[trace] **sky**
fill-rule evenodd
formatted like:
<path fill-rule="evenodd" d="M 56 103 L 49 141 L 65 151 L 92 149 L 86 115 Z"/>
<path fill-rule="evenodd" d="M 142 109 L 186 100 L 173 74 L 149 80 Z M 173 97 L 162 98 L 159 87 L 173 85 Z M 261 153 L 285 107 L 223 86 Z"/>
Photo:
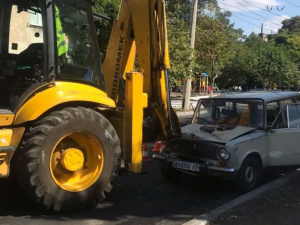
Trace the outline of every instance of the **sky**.
<path fill-rule="evenodd" d="M 229 11 L 233 14 L 230 19 L 235 28 L 242 28 L 245 35 L 249 35 L 253 32 L 257 34 L 261 32 L 261 27 L 263 23 L 263 33 L 268 34 L 277 33 L 278 29 L 281 28 L 283 20 L 298 15 L 300 16 L 300 0 L 218 0 L 219 5 L 221 10 L 225 10 Z"/>

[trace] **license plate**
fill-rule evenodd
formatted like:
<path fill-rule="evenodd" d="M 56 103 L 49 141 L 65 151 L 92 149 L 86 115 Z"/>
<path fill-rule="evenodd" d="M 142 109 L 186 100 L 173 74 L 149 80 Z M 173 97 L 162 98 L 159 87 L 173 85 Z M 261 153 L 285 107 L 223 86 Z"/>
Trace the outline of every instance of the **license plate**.
<path fill-rule="evenodd" d="M 173 167 L 175 168 L 187 170 L 194 171 L 200 171 L 200 167 L 199 164 L 192 163 L 180 161 L 174 161 L 172 164 Z"/>

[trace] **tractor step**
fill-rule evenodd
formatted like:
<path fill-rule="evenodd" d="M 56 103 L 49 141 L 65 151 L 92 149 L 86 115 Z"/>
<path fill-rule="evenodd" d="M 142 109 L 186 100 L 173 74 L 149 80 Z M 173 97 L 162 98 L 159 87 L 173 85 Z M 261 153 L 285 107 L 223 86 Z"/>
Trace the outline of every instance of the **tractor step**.
<path fill-rule="evenodd" d="M 0 115 L 6 114 L 5 115 L 9 114 L 13 114 L 13 112 L 11 110 L 7 109 L 0 109 Z"/>
<path fill-rule="evenodd" d="M 7 109 L 0 109 L 0 126 L 8 126 L 12 124 L 14 119 L 14 114 L 11 110 Z"/>
<path fill-rule="evenodd" d="M 16 150 L 16 147 L 14 146 L 3 146 L 5 147 L 0 147 L 0 153 L 3 153 L 12 152 Z"/>

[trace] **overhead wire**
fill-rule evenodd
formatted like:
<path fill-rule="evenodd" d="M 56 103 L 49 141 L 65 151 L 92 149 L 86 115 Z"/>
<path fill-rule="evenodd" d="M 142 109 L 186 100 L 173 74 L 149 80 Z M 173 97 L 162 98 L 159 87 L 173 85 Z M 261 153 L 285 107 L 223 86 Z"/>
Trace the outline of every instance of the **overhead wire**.
<path fill-rule="evenodd" d="M 230 12 L 233 14 L 231 15 L 238 14 L 241 16 L 253 19 L 261 22 L 265 22 L 266 21 L 258 18 L 256 18 L 248 15 L 242 14 L 244 13 L 234 12 Z M 224 10 L 225 11 L 229 11 L 226 9 L 221 7 L 219 8 Z"/>
<path fill-rule="evenodd" d="M 249 5 L 251 5 L 251 6 L 264 11 L 277 16 L 282 16 L 279 14 L 275 13 L 270 10 L 268 10 L 264 8 L 257 6 L 252 3 L 245 0 L 240 0 L 242 1 Z"/>
<path fill-rule="evenodd" d="M 247 9 L 247 11 L 251 12 L 251 13 L 256 15 L 257 16 L 258 16 L 264 20 L 259 20 L 262 22 L 264 22 L 273 23 L 273 24 L 281 26 L 281 24 L 271 21 L 271 19 L 274 17 L 264 17 L 260 15 L 259 14 L 254 12 L 248 8 L 247 7 L 243 7 Z M 239 10 L 245 10 L 243 9 L 242 8 L 227 4 L 223 2 L 221 3 L 223 4 L 230 7 L 235 8 Z M 258 20 L 260 19 L 254 17 L 248 16 L 250 18 Z M 232 12 L 232 14 L 237 13 L 239 12 Z"/>
<path fill-rule="evenodd" d="M 241 20 L 256 27 L 260 27 L 260 25 L 258 25 L 243 18 L 241 17 L 246 17 L 255 20 L 266 23 L 282 26 L 282 23 L 277 22 L 271 20 L 275 17 L 271 15 L 274 15 L 279 17 L 283 17 L 286 16 L 291 17 L 295 15 L 290 15 L 285 11 L 283 9 L 286 7 L 299 7 L 300 9 L 300 5 L 295 4 L 287 0 L 283 0 L 287 3 L 292 5 L 294 6 L 284 5 L 281 10 L 278 10 L 280 12 L 282 11 L 282 13 L 278 13 L 272 11 L 272 5 L 270 9 L 260 7 L 246 0 L 234 0 L 235 2 L 236 3 L 231 2 L 229 3 L 233 3 L 235 5 L 226 4 L 228 1 L 225 4 L 225 0 L 222 1 L 219 1 L 221 7 L 221 4 L 222 5 L 230 7 L 236 10 L 231 10 L 230 10 L 220 7 L 220 9 L 228 11 L 231 11 L 232 15 L 240 20 Z M 247 11 L 248 15 L 243 14 L 238 12 L 234 12 L 237 10 L 242 11 Z M 256 11 L 259 10 L 265 12 L 266 12 L 263 16 Z M 275 31 L 267 28 L 263 28 L 267 30 L 272 32 Z M 276 6 L 273 6 L 273 10 L 276 9 Z M 248 14 L 252 14 L 256 16 L 251 16 Z M 279 6 L 277 6 L 277 10 L 278 9 Z"/>
<path fill-rule="evenodd" d="M 242 6 L 250 12 L 266 20 L 269 20 L 269 18 L 262 16 L 250 9 L 242 4 L 236 0 L 235 0 L 236 2 L 237 3 Z M 274 22 L 273 22 L 271 22 L 277 25 L 282 25 Z"/>
<path fill-rule="evenodd" d="M 255 26 L 259 28 L 262 27 L 258 25 L 250 22 L 234 14 L 231 14 L 234 16 L 245 22 Z M 267 28 L 263 28 L 266 30 L 268 30 L 272 32 L 272 30 Z"/>
<path fill-rule="evenodd" d="M 244 11 L 246 10 L 240 7 L 234 6 L 236 5 L 225 4 L 227 3 L 222 2 L 222 5 L 225 5 L 238 10 L 240 11 Z M 265 20 L 267 19 L 271 19 L 272 17 L 268 18 L 261 18 Z M 238 13 L 236 12 L 230 11 L 233 13 Z"/>
<path fill-rule="evenodd" d="M 300 6 L 286 0 L 284 1 L 290 4 L 295 7 L 300 7 Z"/>
<path fill-rule="evenodd" d="M 268 15 L 264 16 L 260 15 L 252 10 L 248 7 L 242 4 L 236 0 L 234 1 L 236 2 L 241 6 L 244 8 L 243 10 L 241 7 L 239 7 L 224 3 L 224 0 L 223 0 L 221 4 L 220 5 L 224 4 L 222 5 L 228 6 L 235 9 L 245 11 L 246 8 L 247 11 L 255 15 L 255 17 L 247 15 L 247 19 L 248 18 L 262 22 L 269 23 L 269 24 L 271 23 L 275 25 L 282 26 L 281 22 L 280 24 L 272 21 L 272 17 L 273 19 L 274 17 Z M 231 11 L 232 15 L 240 20 L 241 20 L 256 27 L 261 27 L 261 26 L 251 22 L 248 20 L 242 18 L 241 16 L 246 16 L 241 13 Z M 245 1 L 245 0 L 241 0 L 248 4 L 252 5 L 254 7 L 264 11 L 264 12 L 268 12 L 271 14 L 278 16 L 282 16 L 282 15 L 271 12 L 263 8 L 256 6 L 251 3 Z M 271 32 L 271 33 L 275 31 L 274 30 L 266 28 L 263 29 L 266 30 L 267 30 Z M 221 9 L 226 10 L 226 9 L 220 7 Z M 255 18 L 258 16 L 260 18 Z M 235 15 L 238 14 L 240 15 Z"/>
<path fill-rule="evenodd" d="M 291 7 L 296 8 L 294 7 L 299 8 L 300 8 L 300 6 L 289 6 L 285 5 L 284 7 L 286 8 Z"/>
<path fill-rule="evenodd" d="M 262 8 L 257 6 L 252 3 L 245 1 L 247 0 L 241 0 L 246 3 L 247 3 L 247 4 L 252 6 L 256 8 L 264 11 L 277 16 L 283 16 L 281 14 L 275 13 L 271 10 L 266 10 L 268 9 Z M 290 16 L 292 15 L 287 15 Z"/>

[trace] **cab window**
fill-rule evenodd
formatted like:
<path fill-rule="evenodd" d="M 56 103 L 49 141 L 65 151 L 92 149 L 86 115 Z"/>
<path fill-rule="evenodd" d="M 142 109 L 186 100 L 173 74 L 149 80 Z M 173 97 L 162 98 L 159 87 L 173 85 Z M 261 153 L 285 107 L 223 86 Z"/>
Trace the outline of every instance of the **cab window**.
<path fill-rule="evenodd" d="M 89 6 L 85 1 L 73 0 L 61 0 L 55 2 L 55 21 L 57 41 L 58 73 L 58 79 L 65 79 L 80 80 L 80 81 L 93 83 L 104 88 L 104 80 L 101 75 L 100 58 L 99 50 L 92 44 L 94 27 L 91 27 L 90 19 L 92 18 L 92 14 L 89 10 Z"/>
<path fill-rule="evenodd" d="M 0 17 L 0 26 L 1 32 L 0 36 L 1 56 L 5 56 L 0 61 L 0 107 L 13 110 L 17 106 L 17 102 L 25 91 L 32 86 L 45 80 L 44 55 L 44 31 L 43 22 L 41 14 L 42 12 L 41 5 L 42 1 L 33 0 L 31 1 L 13 1 L 8 0 L 4 1 L 0 1 L 0 6 L 2 17 Z"/>
<path fill-rule="evenodd" d="M 43 26 L 42 19 L 40 11 L 37 7 L 31 7 L 25 11 L 18 11 L 18 5 L 13 5 L 12 7 L 10 20 L 9 43 L 9 53 L 19 55 L 23 52 L 30 49 L 32 45 L 41 47 L 41 51 L 43 50 L 42 46 L 43 42 Z M 22 64 L 21 60 L 19 60 Z"/>

